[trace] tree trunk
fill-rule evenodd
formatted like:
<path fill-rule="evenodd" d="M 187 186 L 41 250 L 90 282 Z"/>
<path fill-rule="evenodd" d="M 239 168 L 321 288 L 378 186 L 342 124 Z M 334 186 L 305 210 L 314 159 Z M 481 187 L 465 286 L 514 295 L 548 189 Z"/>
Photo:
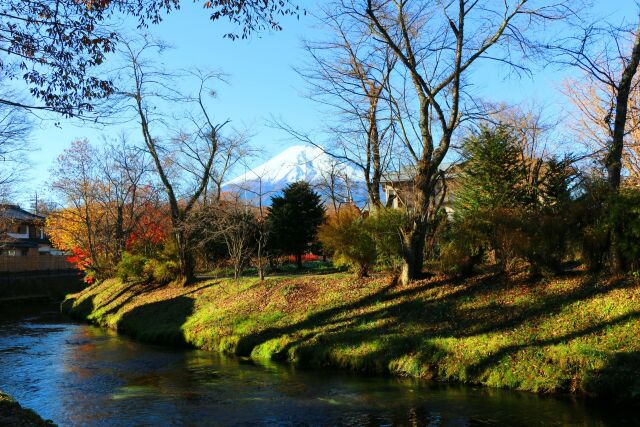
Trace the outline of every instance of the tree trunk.
<path fill-rule="evenodd" d="M 175 236 L 178 252 L 180 273 L 185 282 L 185 285 L 191 284 L 195 280 L 194 271 L 194 260 L 189 245 L 187 241 L 187 237 L 183 231 L 178 231 Z"/>
<path fill-rule="evenodd" d="M 621 181 L 622 159 L 624 144 L 624 140 L 629 99 L 632 83 L 640 62 L 640 25 L 639 25 L 630 59 L 623 71 L 616 96 L 616 103 L 614 127 L 611 145 L 606 161 L 606 165 L 608 174 L 608 181 L 610 192 L 614 197 L 619 191 Z M 622 272 L 623 266 L 619 243 L 621 239 L 621 232 L 619 224 L 614 224 L 610 232 L 609 247 L 610 268 L 612 273 L 616 274 Z"/>
<path fill-rule="evenodd" d="M 302 263 L 302 254 L 296 254 L 296 261 L 297 269 L 300 270 L 301 270 L 303 266 Z"/>
<path fill-rule="evenodd" d="M 402 246 L 403 262 L 401 274 L 401 283 L 406 285 L 413 280 L 419 279 L 422 274 L 424 255 L 423 256 L 426 236 L 426 225 L 421 219 L 417 218 L 413 220 L 411 230 L 403 230 L 402 235 Z"/>
<path fill-rule="evenodd" d="M 116 211 L 115 237 L 117 247 L 117 251 L 116 256 L 119 259 L 124 251 L 126 246 L 124 228 L 124 224 L 123 205 L 118 204 Z"/>
<path fill-rule="evenodd" d="M 367 264 L 363 264 L 358 266 L 357 275 L 358 278 L 363 278 L 368 277 L 368 266 Z"/>

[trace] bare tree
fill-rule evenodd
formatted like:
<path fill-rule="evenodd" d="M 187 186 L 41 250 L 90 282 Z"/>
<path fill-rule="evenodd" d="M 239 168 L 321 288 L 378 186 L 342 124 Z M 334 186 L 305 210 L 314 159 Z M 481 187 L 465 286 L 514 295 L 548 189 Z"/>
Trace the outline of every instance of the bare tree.
<path fill-rule="evenodd" d="M 15 107 L 0 104 L 0 200 L 6 200 L 15 195 L 16 189 L 19 183 L 22 182 L 28 163 L 28 154 L 30 149 L 29 136 L 32 129 L 32 122 L 23 110 Z"/>
<path fill-rule="evenodd" d="M 341 3 L 334 1 L 320 7 L 317 19 L 321 27 L 330 37 L 326 40 L 306 40 L 303 45 L 309 61 L 307 65 L 296 70 L 308 84 L 308 98 L 328 108 L 325 132 L 328 141 L 321 142 L 281 121 L 276 121 L 275 126 L 283 130 L 296 139 L 320 148 L 339 162 L 351 164 L 362 172 L 370 203 L 373 208 L 381 207 L 380 189 L 381 179 L 390 158 L 393 137 L 388 99 L 385 95 L 397 58 L 388 46 L 382 46 L 372 41 L 372 32 L 368 23 L 353 19 L 353 15 L 345 14 Z"/>
<path fill-rule="evenodd" d="M 251 258 L 261 246 L 258 240 L 258 223 L 255 210 L 242 201 L 237 194 L 235 200 L 224 200 L 217 204 L 198 205 L 190 214 L 188 223 L 184 225 L 193 241 L 194 246 L 205 248 L 215 242 L 224 242 L 228 257 L 232 261 L 234 270 L 234 279 L 241 277 Z"/>
<path fill-rule="evenodd" d="M 184 97 L 175 88 L 177 79 L 149 60 L 148 55 L 163 49 L 161 44 L 145 38 L 138 47 L 133 43 L 124 42 L 127 64 L 124 70 L 127 81 L 119 92 L 132 108 L 139 125 L 145 146 L 151 157 L 157 174 L 166 194 L 170 209 L 174 235 L 178 250 L 180 271 L 187 284 L 194 279 L 194 261 L 186 222 L 191 211 L 204 193 L 210 180 L 220 145 L 222 130 L 229 121 L 216 122 L 207 108 L 207 97 L 215 93 L 210 86 L 221 75 L 213 73 L 198 74 L 199 84 L 196 95 Z M 179 102 L 187 108 L 194 108 L 189 116 L 190 129 L 179 131 L 173 138 L 163 139 L 159 136 L 168 131 L 161 108 L 163 102 Z"/>
<path fill-rule="evenodd" d="M 560 52 L 560 61 L 574 66 L 583 71 L 587 79 L 596 86 L 600 84 L 610 100 L 606 115 L 601 119 L 608 130 L 608 138 L 605 151 L 604 164 L 607 170 L 607 180 L 611 194 L 617 194 L 620 188 L 625 148 L 625 137 L 628 131 L 627 123 L 629 112 L 629 99 L 634 90 L 634 83 L 640 61 L 640 17 L 636 17 L 637 22 L 630 24 L 613 25 L 609 24 L 593 24 L 583 27 L 580 34 L 564 41 L 555 48 Z M 623 267 L 619 244 L 621 229 L 616 225 L 611 229 L 609 237 L 609 260 L 611 272 L 618 273 Z"/>
<path fill-rule="evenodd" d="M 353 191 L 353 185 L 351 178 L 343 170 L 342 164 L 334 159 L 329 164 L 327 168 L 320 171 L 321 181 L 316 185 L 318 192 L 326 199 L 325 203 L 330 205 L 336 213 L 343 204 L 354 202 Z"/>
<path fill-rule="evenodd" d="M 101 189 L 99 196 L 106 212 L 111 217 L 110 222 L 113 226 L 113 240 L 116 244 L 112 255 L 118 260 L 125 249 L 126 240 L 134 230 L 143 214 L 147 201 L 155 198 L 156 191 L 153 185 L 148 179 L 151 168 L 150 160 L 147 153 L 129 143 L 125 134 L 121 134 L 117 142 L 107 144 L 103 150 L 100 163 L 101 175 Z"/>
<path fill-rule="evenodd" d="M 520 48 L 530 46 L 525 31 L 531 32 L 535 28 L 534 24 L 564 17 L 566 9 L 562 2 L 537 6 L 526 0 L 519 0 L 500 2 L 475 0 L 439 1 L 395 0 L 345 0 L 346 11 L 371 25 L 375 30 L 374 38 L 394 52 L 409 78 L 417 99 L 419 138 L 406 139 L 406 148 L 415 163 L 415 176 L 413 184 L 417 196 L 409 224 L 402 230 L 403 259 L 402 282 L 418 278 L 422 271 L 425 237 L 430 226 L 429 213 L 441 175 L 440 166 L 449 150 L 454 133 L 465 116 L 466 105 L 473 105 L 465 89 L 465 77 L 479 60 L 497 60 L 517 70 L 527 70 L 526 64 L 520 61 L 513 46 Z"/>
<path fill-rule="evenodd" d="M 221 202 L 222 192 L 222 188 L 230 172 L 240 163 L 245 162 L 254 155 L 254 150 L 248 145 L 250 135 L 246 132 L 238 132 L 229 137 L 221 138 L 217 155 L 211 172 L 210 183 L 210 187 L 205 194 L 205 202 L 210 191 L 212 193 L 213 201 L 217 203 Z"/>

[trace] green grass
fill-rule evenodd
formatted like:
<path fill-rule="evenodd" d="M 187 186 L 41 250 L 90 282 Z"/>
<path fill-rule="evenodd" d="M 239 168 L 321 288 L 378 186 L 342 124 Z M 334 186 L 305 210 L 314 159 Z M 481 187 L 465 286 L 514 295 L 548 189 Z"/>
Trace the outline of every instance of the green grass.
<path fill-rule="evenodd" d="M 534 283 L 523 280 L 506 280 L 489 274 L 462 281 L 437 277 L 403 286 L 382 275 L 358 281 L 344 272 L 318 275 L 270 277 L 262 283 L 256 278 L 208 280 L 189 287 L 124 284 L 117 280 L 108 280 L 69 297 L 63 304 L 63 311 L 147 341 L 186 345 L 259 359 L 269 359 L 319 367 L 330 366 L 365 372 L 384 373 L 446 381 L 452 381 L 540 392 L 564 392 L 634 398 L 640 394 L 640 285 L 637 279 L 598 279 L 580 273 Z"/>
<path fill-rule="evenodd" d="M 53 422 L 44 420 L 33 411 L 28 409 L 22 408 L 20 404 L 4 393 L 0 392 L 0 426 L 14 426 L 18 427 L 23 426 L 56 426 Z"/>

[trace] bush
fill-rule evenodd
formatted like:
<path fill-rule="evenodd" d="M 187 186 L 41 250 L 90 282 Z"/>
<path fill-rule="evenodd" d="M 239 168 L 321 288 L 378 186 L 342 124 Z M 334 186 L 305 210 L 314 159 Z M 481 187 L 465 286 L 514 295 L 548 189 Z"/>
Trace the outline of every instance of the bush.
<path fill-rule="evenodd" d="M 618 194 L 611 198 L 609 202 L 608 229 L 618 228 L 620 235 L 619 248 L 621 255 L 624 268 L 628 271 L 638 271 L 640 268 L 640 189 L 634 188 L 622 188 Z"/>
<path fill-rule="evenodd" d="M 376 260 L 376 245 L 358 209 L 352 206 L 348 206 L 341 209 L 320 226 L 318 233 L 318 238 L 325 249 L 333 253 L 336 258 L 337 263 L 343 263 L 354 268 L 358 277 L 364 277 L 368 275 L 368 271 L 370 267 Z"/>
<path fill-rule="evenodd" d="M 616 194 L 612 195 L 605 181 L 596 179 L 589 183 L 578 201 L 576 211 L 581 220 L 579 224 L 581 228 L 581 251 L 584 262 L 591 269 L 598 270 L 605 264 L 609 255 L 609 237 L 612 230 L 617 227 L 620 238 L 618 243 L 623 268 L 628 271 L 637 271 L 640 267 L 640 189 L 636 188 L 624 187 Z"/>
<path fill-rule="evenodd" d="M 116 275 L 124 282 L 142 280 L 146 280 L 149 278 L 145 273 L 145 265 L 148 261 L 148 259 L 141 255 L 132 254 L 128 252 L 124 252 L 120 261 L 116 267 Z"/>
<path fill-rule="evenodd" d="M 452 276 L 458 276 L 467 277 L 471 275 L 475 266 L 481 261 L 484 252 L 483 241 L 477 232 L 476 225 L 468 220 L 461 220 L 461 221 L 450 223 L 439 239 L 438 250 L 437 267 L 440 272 Z"/>
<path fill-rule="evenodd" d="M 144 266 L 144 273 L 146 277 L 152 278 L 155 283 L 162 284 L 166 284 L 176 279 L 179 274 L 179 266 L 175 261 L 169 260 L 164 261 L 155 259 L 149 259 Z"/>
<path fill-rule="evenodd" d="M 375 243 L 375 249 L 377 253 L 377 262 L 382 265 L 394 268 L 399 266 L 402 262 L 401 253 L 401 236 L 400 232 L 407 220 L 407 213 L 401 209 L 381 208 L 372 212 L 365 220 L 365 226 Z"/>

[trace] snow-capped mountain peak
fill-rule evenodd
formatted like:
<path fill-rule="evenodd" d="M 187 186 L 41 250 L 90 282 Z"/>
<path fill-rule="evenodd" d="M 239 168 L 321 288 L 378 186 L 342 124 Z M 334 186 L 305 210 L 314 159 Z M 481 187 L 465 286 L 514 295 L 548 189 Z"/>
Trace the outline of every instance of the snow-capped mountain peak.
<path fill-rule="evenodd" d="M 265 196 L 270 196 L 280 191 L 289 184 L 299 181 L 305 181 L 317 186 L 322 184 L 332 172 L 338 173 L 344 180 L 345 176 L 350 182 L 357 183 L 362 181 L 361 174 L 351 166 L 338 161 L 317 147 L 306 145 L 297 145 L 288 148 L 276 156 L 230 180 L 224 184 L 223 190 L 250 193 L 254 196 L 261 194 Z"/>

